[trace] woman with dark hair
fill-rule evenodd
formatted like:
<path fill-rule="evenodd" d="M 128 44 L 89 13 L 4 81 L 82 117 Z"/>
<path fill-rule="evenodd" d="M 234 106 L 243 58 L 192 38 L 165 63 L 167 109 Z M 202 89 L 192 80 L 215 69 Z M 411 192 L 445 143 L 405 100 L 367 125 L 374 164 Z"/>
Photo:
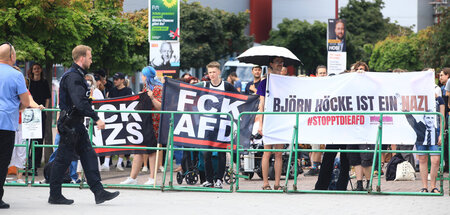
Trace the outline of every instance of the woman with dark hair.
<path fill-rule="evenodd" d="M 44 105 L 45 108 L 48 108 L 51 96 L 51 92 L 49 86 L 48 81 L 43 78 L 43 70 L 41 65 L 35 62 L 28 73 L 27 71 L 30 81 L 29 90 L 36 103 Z M 37 147 L 39 148 L 35 148 L 35 163 L 37 169 L 41 166 L 42 152 L 42 148 Z M 45 131 L 46 112 L 42 112 L 42 139 L 36 139 L 31 141 L 37 141 L 37 144 L 42 145 L 44 137 Z M 30 154 L 30 159 L 32 157 Z"/>

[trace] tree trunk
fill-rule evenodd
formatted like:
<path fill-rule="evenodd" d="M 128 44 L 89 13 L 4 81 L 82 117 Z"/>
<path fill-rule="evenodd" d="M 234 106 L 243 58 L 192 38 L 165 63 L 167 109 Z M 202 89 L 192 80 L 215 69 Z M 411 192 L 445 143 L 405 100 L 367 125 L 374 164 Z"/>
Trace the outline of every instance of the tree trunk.
<path fill-rule="evenodd" d="M 56 117 L 56 112 L 47 112 L 46 115 L 45 134 L 44 145 L 53 145 L 53 139 L 54 141 L 53 132 L 53 120 L 55 115 Z M 51 90 L 51 96 L 48 109 L 49 108 L 55 108 L 53 104 L 53 97 L 55 96 L 53 90 L 52 86 L 53 70 L 53 64 L 50 62 L 46 62 L 45 65 L 44 78 L 48 81 L 49 85 L 49 89 Z M 44 148 L 43 158 L 44 158 L 45 163 L 47 163 L 53 150 L 53 148 Z"/>

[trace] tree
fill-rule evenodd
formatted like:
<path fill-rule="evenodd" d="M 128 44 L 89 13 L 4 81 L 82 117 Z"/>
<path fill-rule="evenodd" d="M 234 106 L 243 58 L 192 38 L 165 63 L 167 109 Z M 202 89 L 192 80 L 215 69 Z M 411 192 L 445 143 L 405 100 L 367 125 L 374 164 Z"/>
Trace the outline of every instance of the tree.
<path fill-rule="evenodd" d="M 317 21 L 311 24 L 306 21 L 283 19 L 283 22 L 278 25 L 278 30 L 271 30 L 269 39 L 263 42 L 263 44 L 280 46 L 288 49 L 294 53 L 304 64 L 304 69 L 313 72 L 318 65 L 325 65 L 327 61 L 326 32 L 326 24 Z"/>
<path fill-rule="evenodd" d="M 381 40 L 385 39 L 389 35 L 407 35 L 412 33 L 411 28 L 402 27 L 394 23 L 390 23 L 390 18 L 383 18 L 381 10 L 384 6 L 383 0 L 368 1 L 364 0 L 349 0 L 348 4 L 340 9 L 339 18 L 346 20 L 347 40 L 347 59 L 348 65 L 358 60 L 362 60 L 368 62 L 370 54 L 364 52 L 364 44 L 374 44 Z"/>
<path fill-rule="evenodd" d="M 425 44 L 422 49 L 422 53 L 421 58 L 424 63 L 427 67 L 440 68 L 446 67 L 450 67 L 450 14 L 450 10 L 447 6 L 447 8 L 442 8 L 442 14 L 440 18 L 440 23 L 430 28 L 428 32 L 426 32 L 428 37 L 430 38 Z"/>
<path fill-rule="evenodd" d="M 417 34 L 412 34 L 408 36 L 389 36 L 384 40 L 377 43 L 374 48 L 372 54 L 370 58 L 369 66 L 372 70 L 379 71 L 387 71 L 392 70 L 397 68 L 406 69 L 410 71 L 419 71 L 423 68 L 423 64 L 420 60 L 420 46 L 426 39 L 425 37 L 421 37 Z"/>
<path fill-rule="evenodd" d="M 182 1 L 180 5 L 181 7 L 180 20 L 182 28 L 180 32 L 181 60 L 180 64 L 180 69 L 201 68 L 211 61 L 220 59 L 235 52 L 239 52 L 247 49 L 252 41 L 252 38 L 244 34 L 244 29 L 249 23 L 249 16 L 248 12 L 241 12 L 237 14 L 230 13 L 217 9 L 213 10 L 208 7 L 203 7 L 197 2 L 189 3 Z"/>

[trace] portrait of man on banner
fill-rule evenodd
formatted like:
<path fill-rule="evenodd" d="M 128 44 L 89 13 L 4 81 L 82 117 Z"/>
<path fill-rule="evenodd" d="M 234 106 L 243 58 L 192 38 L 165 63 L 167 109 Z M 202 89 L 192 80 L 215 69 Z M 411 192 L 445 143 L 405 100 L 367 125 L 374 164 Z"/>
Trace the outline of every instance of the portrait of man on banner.
<path fill-rule="evenodd" d="M 328 43 L 327 41 L 328 46 L 327 50 L 329 51 L 338 52 L 345 52 L 346 50 L 345 38 L 346 32 L 345 27 L 346 25 L 345 20 L 341 19 L 329 19 L 328 22 L 328 28 L 327 35 Z"/>

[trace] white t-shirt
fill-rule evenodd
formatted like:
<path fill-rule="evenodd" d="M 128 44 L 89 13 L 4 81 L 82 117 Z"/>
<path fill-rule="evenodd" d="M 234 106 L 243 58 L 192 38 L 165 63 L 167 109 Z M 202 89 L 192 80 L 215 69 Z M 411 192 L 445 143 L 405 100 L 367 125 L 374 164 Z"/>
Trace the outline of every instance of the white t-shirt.
<path fill-rule="evenodd" d="M 94 100 L 99 100 L 104 99 L 103 93 L 98 89 L 96 89 L 98 88 L 94 89 L 93 94 L 92 96 Z"/>

